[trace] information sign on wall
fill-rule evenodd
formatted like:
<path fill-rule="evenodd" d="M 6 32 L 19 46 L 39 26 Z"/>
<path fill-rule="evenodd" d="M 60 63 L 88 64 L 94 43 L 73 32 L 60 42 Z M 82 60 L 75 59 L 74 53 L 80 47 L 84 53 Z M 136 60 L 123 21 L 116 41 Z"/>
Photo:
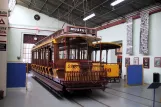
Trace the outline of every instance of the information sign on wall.
<path fill-rule="evenodd" d="M 7 41 L 7 37 L 5 36 L 7 36 L 8 24 L 8 14 L 7 10 L 0 10 L 0 41 L 4 41 L 3 42 Z"/>
<path fill-rule="evenodd" d="M 144 57 L 143 60 L 143 67 L 149 69 L 150 63 L 150 58 L 148 57 Z"/>
<path fill-rule="evenodd" d="M 0 16 L 7 17 L 7 11 L 5 10 L 0 10 Z"/>
<path fill-rule="evenodd" d="M 6 43 L 0 43 L 0 51 L 6 51 Z"/>
<path fill-rule="evenodd" d="M 7 27 L 0 26 L 0 35 L 7 35 Z"/>
<path fill-rule="evenodd" d="M 131 65 L 130 64 L 130 58 L 125 58 L 125 66 Z"/>
<path fill-rule="evenodd" d="M 161 67 L 161 57 L 155 57 L 154 60 L 154 67 Z"/>
<path fill-rule="evenodd" d="M 133 64 L 135 65 L 139 65 L 139 57 L 134 57 Z"/>

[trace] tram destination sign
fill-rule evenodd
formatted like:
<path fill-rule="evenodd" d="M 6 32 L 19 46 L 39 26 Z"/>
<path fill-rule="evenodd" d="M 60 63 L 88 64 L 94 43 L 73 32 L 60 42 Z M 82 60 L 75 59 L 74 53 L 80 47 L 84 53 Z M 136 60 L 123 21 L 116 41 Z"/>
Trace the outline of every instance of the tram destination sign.
<path fill-rule="evenodd" d="M 79 27 L 72 26 L 68 26 L 67 28 L 67 32 L 77 33 L 86 34 L 86 33 L 89 34 L 96 35 L 96 29 L 89 28 Z"/>

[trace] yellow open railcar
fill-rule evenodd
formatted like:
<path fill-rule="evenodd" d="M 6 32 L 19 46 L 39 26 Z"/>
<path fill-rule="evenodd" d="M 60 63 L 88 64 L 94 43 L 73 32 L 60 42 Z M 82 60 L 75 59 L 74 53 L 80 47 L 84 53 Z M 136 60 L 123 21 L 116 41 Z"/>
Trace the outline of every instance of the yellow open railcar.
<path fill-rule="evenodd" d="M 97 42 L 99 43 L 94 43 L 93 46 L 93 51 L 95 52 L 95 56 L 94 60 L 95 58 L 95 63 L 92 64 L 96 65 L 98 66 L 94 66 L 93 69 L 95 69 L 97 71 L 98 69 L 98 72 L 101 68 L 102 66 L 103 68 L 103 69 L 107 71 L 107 76 L 109 80 L 109 82 L 120 82 L 120 71 L 119 64 L 117 63 L 108 63 L 107 59 L 108 57 L 108 51 L 111 49 L 116 49 L 122 47 L 119 45 L 114 43 L 104 42 Z M 105 51 L 106 56 L 104 57 L 106 57 L 105 61 L 102 61 L 102 52 Z M 97 53 L 98 53 L 97 51 L 101 52 L 99 54 L 99 59 L 101 59 L 100 62 L 96 60 L 97 58 Z"/>

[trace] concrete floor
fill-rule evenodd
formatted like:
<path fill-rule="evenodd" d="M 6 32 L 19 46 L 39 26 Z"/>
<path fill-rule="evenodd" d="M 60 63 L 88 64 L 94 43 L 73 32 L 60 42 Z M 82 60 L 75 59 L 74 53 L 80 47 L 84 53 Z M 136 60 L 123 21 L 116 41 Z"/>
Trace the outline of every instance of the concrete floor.
<path fill-rule="evenodd" d="M 142 86 L 124 87 L 124 83 L 108 84 L 109 89 L 108 87 L 104 92 L 100 90 L 95 90 L 91 93 L 81 93 L 71 95 L 70 98 L 61 98 L 61 99 L 57 97 L 53 94 L 47 90 L 30 76 L 29 75 L 28 82 L 28 91 L 25 90 L 27 89 L 8 89 L 7 92 L 7 96 L 4 100 L 0 100 L 0 107 L 49 107 L 98 107 L 152 107 L 153 91 L 147 89 L 147 86 Z M 161 101 L 160 103 L 161 95 L 161 88 L 158 88 L 156 92 L 156 107 L 161 107 Z"/>

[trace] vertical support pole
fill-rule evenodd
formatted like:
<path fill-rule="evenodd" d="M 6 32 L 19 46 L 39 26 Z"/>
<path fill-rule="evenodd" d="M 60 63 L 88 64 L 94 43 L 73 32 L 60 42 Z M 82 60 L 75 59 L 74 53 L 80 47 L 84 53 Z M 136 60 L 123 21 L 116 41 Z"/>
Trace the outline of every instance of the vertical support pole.
<path fill-rule="evenodd" d="M 100 64 L 102 61 L 102 50 L 100 48 Z"/>
<path fill-rule="evenodd" d="M 42 66 L 44 66 L 44 46 L 42 49 Z"/>
<path fill-rule="evenodd" d="M 38 64 L 38 59 L 39 61 L 38 56 L 38 49 L 37 52 L 37 66 Z"/>
<path fill-rule="evenodd" d="M 38 52 L 38 48 L 37 50 L 37 64 L 38 66 L 39 59 Z"/>
<path fill-rule="evenodd" d="M 153 99 L 153 107 L 155 107 L 155 89 L 154 87 Z"/>
<path fill-rule="evenodd" d="M 49 51 L 49 47 L 47 47 L 47 54 L 48 52 L 47 56 L 48 54 L 47 61 L 47 63 L 46 61 L 48 67 L 49 65 L 50 54 Z"/>
<path fill-rule="evenodd" d="M 97 51 L 95 49 L 95 63 L 96 61 Z"/>
<path fill-rule="evenodd" d="M 40 59 L 41 61 L 40 56 L 40 48 L 38 51 L 38 58 L 39 64 L 37 65 L 40 65 Z"/>
<path fill-rule="evenodd" d="M 87 59 L 89 60 L 93 59 L 91 58 L 92 56 L 92 52 L 90 47 L 88 45 L 87 55 Z"/>
<path fill-rule="evenodd" d="M 70 47 L 69 38 L 67 38 L 67 59 L 69 59 L 70 55 Z"/>
<path fill-rule="evenodd" d="M 33 52 L 33 62 L 35 65 L 35 49 Z"/>
<path fill-rule="evenodd" d="M 65 37 L 65 45 L 64 54 L 64 58 L 67 59 L 67 46 L 66 41 L 67 41 Z"/>
<path fill-rule="evenodd" d="M 34 50 L 34 64 L 36 64 L 36 50 Z"/>
<path fill-rule="evenodd" d="M 83 58 L 81 59 L 85 59 L 85 55 L 84 57 L 85 53 L 84 55 L 85 51 L 86 50 L 82 50 Z"/>
<path fill-rule="evenodd" d="M 37 50 L 35 50 L 35 63 L 37 66 Z"/>
<path fill-rule="evenodd" d="M 46 46 L 44 49 L 44 66 L 46 66 Z"/>
<path fill-rule="evenodd" d="M 81 56 L 80 59 L 82 59 L 82 49 L 80 49 L 81 54 L 80 52 Z"/>
<path fill-rule="evenodd" d="M 41 65 L 41 49 L 39 47 L 39 53 L 38 51 L 39 57 L 39 65 Z"/>
<path fill-rule="evenodd" d="M 58 44 L 54 44 L 54 62 L 58 62 L 57 61 L 59 58 L 59 51 Z"/>
<path fill-rule="evenodd" d="M 77 56 L 78 61 L 80 58 L 80 47 L 78 47 Z"/>
<path fill-rule="evenodd" d="M 33 51 L 31 51 L 31 62 L 33 65 Z"/>
<path fill-rule="evenodd" d="M 106 63 L 107 65 L 108 57 L 108 50 L 106 50 Z"/>
<path fill-rule="evenodd" d="M 42 47 L 40 51 L 41 55 L 41 67 L 42 65 L 42 54 L 43 56 L 42 51 Z"/>
<path fill-rule="evenodd" d="M 35 65 L 35 49 L 33 52 L 33 62 Z"/>
<path fill-rule="evenodd" d="M 76 47 L 75 50 L 75 59 L 77 59 L 76 56 Z"/>
<path fill-rule="evenodd" d="M 100 43 L 100 64 L 102 61 L 102 53 L 101 42 Z"/>

